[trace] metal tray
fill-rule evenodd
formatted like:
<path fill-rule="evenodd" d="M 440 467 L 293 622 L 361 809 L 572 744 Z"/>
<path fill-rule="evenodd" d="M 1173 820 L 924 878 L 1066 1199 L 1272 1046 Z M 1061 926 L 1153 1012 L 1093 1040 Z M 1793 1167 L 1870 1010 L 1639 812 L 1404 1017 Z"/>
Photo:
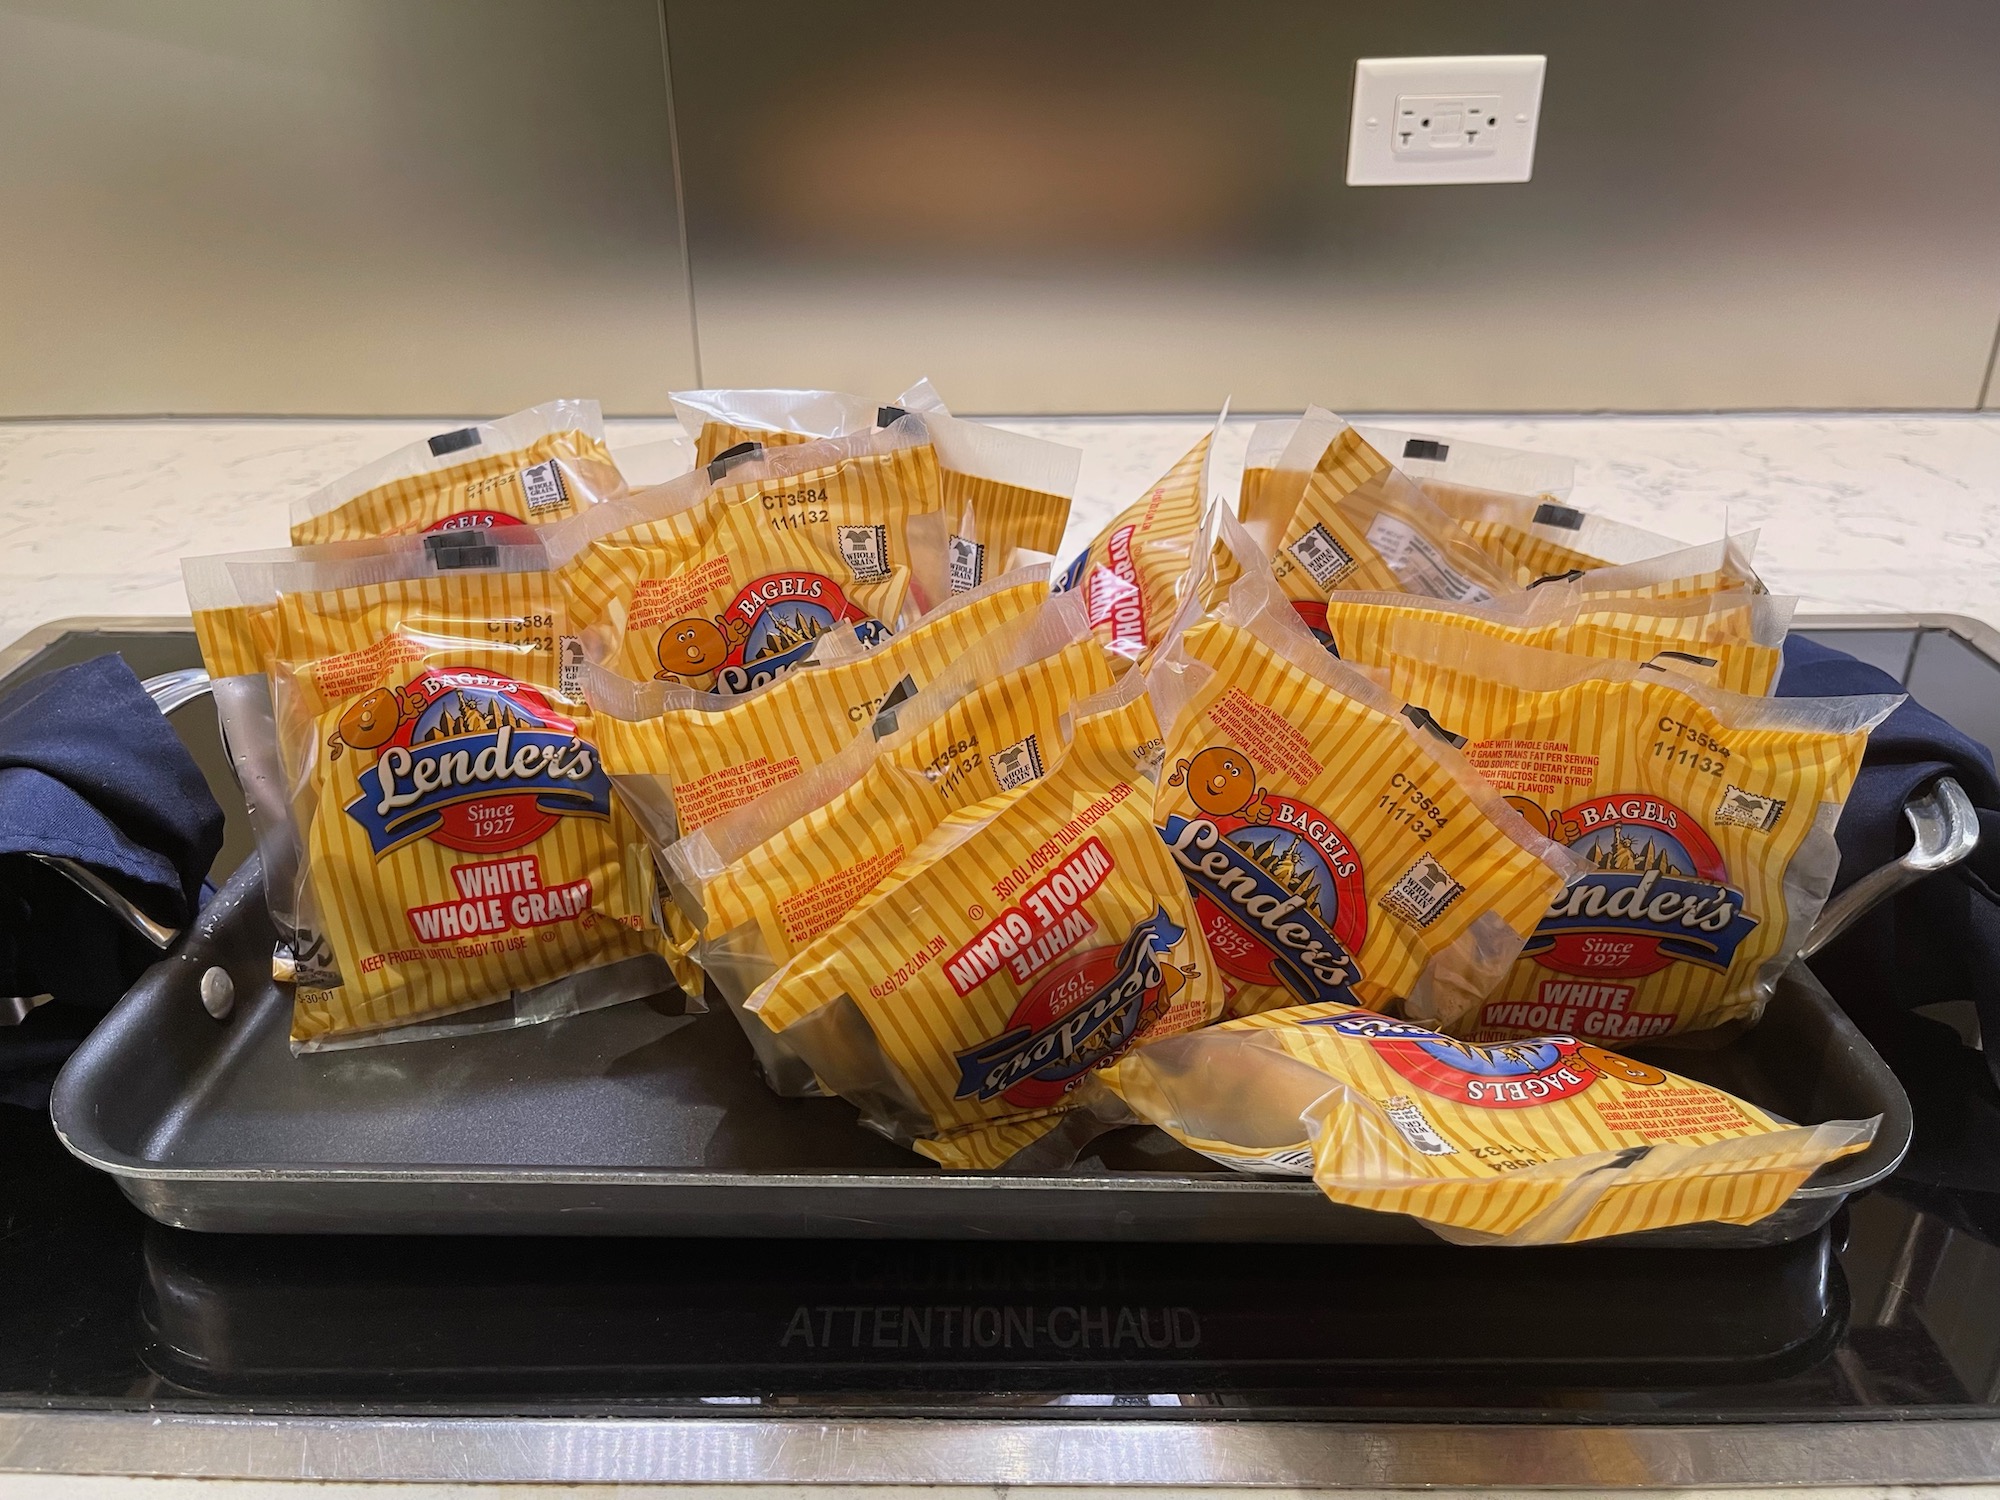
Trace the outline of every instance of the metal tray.
<path fill-rule="evenodd" d="M 701 1236 L 1340 1242 L 1433 1242 L 1415 1220 L 1334 1205 L 1308 1182 L 1229 1175 L 1146 1129 L 1105 1137 L 1067 1175 L 946 1174 L 861 1129 L 843 1101 L 778 1099 L 756 1077 L 746 1041 L 720 1005 L 693 1018 L 642 1001 L 521 1031 L 294 1058 L 286 1045 L 290 998 L 268 980 L 271 941 L 254 858 L 244 864 L 175 950 L 143 977 L 76 1053 L 56 1085 L 51 1114 L 68 1148 L 112 1176 L 144 1212 L 162 1223 L 203 1231 L 304 1233 L 668 1234 Z M 1828 1165 L 1780 1212 L 1753 1226 L 1696 1225 L 1624 1237 L 1648 1245 L 1757 1246 L 1793 1241 L 1823 1226 L 1844 1198 L 1888 1176 L 1909 1146 L 1910 1112 L 1900 1084 L 1807 970 L 1795 964 L 1758 1027 L 1719 1049 L 1658 1051 L 1660 1062 L 1802 1123 L 1881 1115 L 1884 1124 L 1868 1151 Z M 226 1021 L 210 1017 L 199 992 L 211 967 L 228 972 L 238 1000 Z M 115 631 L 99 632 L 100 649 L 117 649 Z"/>
<path fill-rule="evenodd" d="M 150 970 L 85 1042 L 58 1079 L 51 1113 L 69 1149 L 112 1175 L 142 1211 L 171 1226 L 234 1232 L 520 1233 L 1388 1242 L 1432 1239 L 1414 1220 L 1331 1204 L 1309 1181 L 1249 1179 L 1212 1168 L 1151 1130 L 1118 1131 L 1066 1176 L 944 1173 L 861 1129 L 844 1101 L 779 1099 L 761 1084 L 739 1027 L 720 1006 L 690 1018 L 639 1002 L 512 1032 L 297 1057 L 287 1048 L 290 996 L 269 981 L 270 928 L 254 857 L 235 876 L 172 955 Z M 1908 1145 L 1910 1117 L 1900 1085 L 1807 971 L 1794 966 L 1760 1025 L 1723 1049 L 1672 1052 L 1668 1064 L 1801 1122 L 1883 1115 L 1883 1128 L 1868 1151 L 1830 1164 L 1781 1212 L 1751 1227 L 1700 1226 L 1630 1237 L 1656 1243 L 1759 1245 L 1792 1240 L 1824 1224 L 1843 1198 L 1890 1173 Z M 227 1020 L 212 1019 L 200 1000 L 201 979 L 212 966 L 228 972 L 238 1000 Z"/>

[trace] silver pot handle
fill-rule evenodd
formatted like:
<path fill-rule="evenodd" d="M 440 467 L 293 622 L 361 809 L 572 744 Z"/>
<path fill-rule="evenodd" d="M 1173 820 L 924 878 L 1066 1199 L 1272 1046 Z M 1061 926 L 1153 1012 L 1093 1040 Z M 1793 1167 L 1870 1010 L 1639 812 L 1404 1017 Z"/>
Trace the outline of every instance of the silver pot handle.
<path fill-rule="evenodd" d="M 1898 860 L 1873 870 L 1826 903 L 1800 951 L 1800 958 L 1808 960 L 1880 902 L 1933 873 L 1963 861 L 1978 845 L 1980 834 L 1977 813 L 1968 796 L 1953 776 L 1941 776 L 1911 797 L 1903 808 L 1915 836 L 1911 849 Z"/>
<path fill-rule="evenodd" d="M 186 668 L 171 671 L 143 680 L 141 685 L 163 715 L 169 715 L 187 703 L 212 691 L 210 674 L 202 668 Z"/>

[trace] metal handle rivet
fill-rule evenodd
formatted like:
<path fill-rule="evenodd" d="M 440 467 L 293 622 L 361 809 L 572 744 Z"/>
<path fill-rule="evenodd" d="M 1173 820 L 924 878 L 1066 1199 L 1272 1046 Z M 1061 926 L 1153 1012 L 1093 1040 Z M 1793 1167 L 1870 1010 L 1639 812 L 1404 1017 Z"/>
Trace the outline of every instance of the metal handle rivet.
<path fill-rule="evenodd" d="M 226 1018 L 232 1011 L 235 999 L 233 982 L 229 974 L 221 967 L 211 967 L 202 974 L 199 988 L 203 1006 L 210 1015 L 218 1020 Z"/>

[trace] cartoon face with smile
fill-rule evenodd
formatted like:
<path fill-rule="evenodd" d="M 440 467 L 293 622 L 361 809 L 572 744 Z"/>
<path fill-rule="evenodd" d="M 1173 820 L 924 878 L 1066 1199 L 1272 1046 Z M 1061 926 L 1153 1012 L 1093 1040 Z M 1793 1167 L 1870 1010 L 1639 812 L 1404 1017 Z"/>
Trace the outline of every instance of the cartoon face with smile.
<path fill-rule="evenodd" d="M 687 617 L 669 624 L 662 633 L 657 648 L 660 669 L 656 679 L 712 685 L 716 671 L 726 663 L 734 645 L 741 641 L 746 630 L 735 621 L 724 622 L 721 618 Z"/>
<path fill-rule="evenodd" d="M 1254 770 L 1242 752 L 1224 747 L 1208 747 L 1189 760 L 1178 760 L 1167 785 L 1173 786 L 1187 785 L 1191 799 L 1202 812 L 1212 817 L 1240 816 L 1250 823 L 1262 824 L 1270 822 L 1270 809 L 1263 803 Z"/>

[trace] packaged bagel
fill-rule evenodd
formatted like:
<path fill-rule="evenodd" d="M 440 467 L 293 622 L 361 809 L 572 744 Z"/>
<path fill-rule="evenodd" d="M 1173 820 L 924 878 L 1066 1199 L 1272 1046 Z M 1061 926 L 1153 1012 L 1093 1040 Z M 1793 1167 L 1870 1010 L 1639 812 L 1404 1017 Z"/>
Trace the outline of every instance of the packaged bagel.
<path fill-rule="evenodd" d="M 1142 498 L 1118 514 L 1070 564 L 1055 585 L 1058 592 L 1080 592 L 1102 646 L 1120 668 L 1144 660 L 1162 639 L 1174 615 L 1193 561 L 1206 505 L 1208 464 L 1216 433 L 1225 417 L 1218 416 L 1216 427 L 1183 456 Z"/>
<path fill-rule="evenodd" d="M 921 380 L 889 404 L 877 406 L 851 394 L 825 391 L 759 390 L 685 392 L 671 398 L 685 429 L 697 435 L 696 456 L 703 465 L 739 445 L 761 449 L 862 434 L 890 425 L 909 412 L 921 413 L 938 457 L 942 510 L 916 518 L 911 533 L 917 597 L 922 608 L 932 608 L 949 594 L 973 589 L 989 578 L 1054 557 L 1065 529 L 1082 455 L 1075 448 L 953 416 L 928 380 Z"/>
<path fill-rule="evenodd" d="M 961 655 L 949 671 L 882 719 L 880 735 L 865 732 L 820 766 L 684 837 L 664 854 L 676 895 L 699 935 L 694 956 L 744 1024 L 768 1081 L 780 1094 L 814 1092 L 811 1072 L 781 1039 L 742 1010 L 752 993 L 801 948 L 827 931 L 907 858 L 947 816 L 964 806 L 1023 787 L 1042 775 L 1063 735 L 1063 718 L 1075 703 L 1109 687 L 1111 670 L 1074 601 L 1044 598 L 1040 609 L 1004 623 Z"/>
<path fill-rule="evenodd" d="M 1238 1020 L 1139 1048 L 1098 1076 L 1131 1115 L 1160 1127 L 1184 1145 L 1240 1171 L 1310 1176 L 1334 1203 L 1415 1217 L 1454 1243 L 1524 1245 L 1569 1243 L 1699 1222 L 1753 1224 L 1779 1209 L 1820 1165 L 1867 1147 L 1880 1118 L 1797 1126 L 1724 1092 L 1565 1034 L 1491 1046 L 1464 1043 L 1410 1023 L 1334 1004 L 1316 1004 Z"/>
<path fill-rule="evenodd" d="M 1520 567 L 1496 562 L 1415 484 L 1338 417 L 1314 407 L 1302 418 L 1282 465 L 1287 471 L 1304 466 L 1295 454 L 1318 451 L 1304 488 L 1279 534 L 1272 554 L 1274 575 L 1309 624 L 1312 613 L 1335 591 L 1399 591 L 1462 602 L 1478 602 L 1514 592 L 1530 581 Z"/>
<path fill-rule="evenodd" d="M 1505 980 L 1478 1006 L 1443 1017 L 1444 1029 L 1486 1041 L 1560 1032 L 1611 1042 L 1634 1042 L 1755 1021 L 1830 892 L 1839 860 L 1832 831 L 1861 762 L 1869 731 L 1901 700 L 1890 696 L 1820 699 L 1747 697 L 1709 689 L 1653 667 L 1559 655 L 1427 623 L 1407 622 L 1390 633 L 1389 691 L 1462 741 L 1465 756 L 1528 821 L 1573 852 L 1586 872 L 1548 907 Z"/>
<path fill-rule="evenodd" d="M 1163 656 L 1153 676 L 1157 707 L 1170 719 L 1152 816 L 1190 891 L 1234 1016 L 1318 1000 L 1406 1010 L 1423 1016 L 1459 1014 L 1498 982 L 1573 870 L 1573 862 L 1524 822 L 1445 743 L 1410 719 L 1377 686 L 1318 647 L 1264 578 L 1252 574 L 1234 588 L 1222 616 L 1197 622 Z"/>
<path fill-rule="evenodd" d="M 694 447 L 694 465 L 702 468 L 727 451 L 746 444 L 772 448 L 865 434 L 876 425 L 878 407 L 859 397 L 840 392 L 791 389 L 711 389 L 670 393 L 671 408 Z"/>
<path fill-rule="evenodd" d="M 1253 426 L 1247 445 L 1239 485 L 1238 518 L 1268 552 L 1288 520 L 1298 495 L 1302 491 L 1305 474 L 1296 475 L 1296 491 L 1286 496 L 1280 489 L 1281 464 L 1300 423 L 1295 419 L 1261 421 Z"/>
<path fill-rule="evenodd" d="M 1568 584 L 1552 584 L 1487 604 L 1455 604 L 1396 594 L 1343 593 L 1330 599 L 1313 627 L 1320 643 L 1344 659 L 1369 669 L 1389 666 L 1391 633 L 1407 621 L 1424 621 L 1518 645 L 1629 662 L 1654 661 L 1732 692 L 1761 696 L 1772 689 L 1782 665 L 1782 645 L 1796 600 L 1740 591 L 1681 599 L 1585 600 Z"/>
<path fill-rule="evenodd" d="M 1001 624 L 1036 610 L 1048 596 L 1046 566 L 1022 569 L 947 602 L 903 632 L 865 648 L 850 632 L 832 636 L 796 670 L 740 695 L 702 692 L 671 682 L 636 683 L 591 663 L 585 679 L 608 769 L 663 846 L 808 771 L 867 731 L 884 702 L 918 692 Z"/>
<path fill-rule="evenodd" d="M 989 578 L 1053 559 L 1062 541 L 1080 469 L 1081 450 L 951 415 L 926 379 L 878 413 L 887 425 L 907 411 L 921 414 L 937 451 L 943 502 L 941 548 L 935 551 L 917 540 L 918 588 L 928 608 L 947 595 L 975 589 Z M 941 557 L 941 568 L 927 576 L 924 558 Z"/>
<path fill-rule="evenodd" d="M 1630 563 L 1583 570 L 1537 581 L 1537 586 L 1570 581 L 1580 597 L 1596 601 L 1623 599 L 1685 599 L 1726 592 L 1764 592 L 1764 587 L 1752 565 L 1759 535 L 1754 531 L 1724 536 L 1717 542 L 1680 549 Z"/>
<path fill-rule="evenodd" d="M 599 406 L 595 401 L 559 400 L 491 422 L 458 429 L 412 444 L 301 499 L 292 506 L 291 542 L 300 546 L 454 529 L 506 527 L 559 521 L 598 501 L 622 496 L 627 486 L 605 443 Z"/>
<path fill-rule="evenodd" d="M 436 569 L 436 558 L 468 559 L 468 544 L 479 553 L 527 559 L 527 566 L 540 566 L 542 554 L 533 528 L 513 527 L 478 532 L 382 538 L 184 559 L 183 570 L 197 639 L 223 730 L 223 741 L 241 790 L 263 868 L 267 907 L 280 937 L 272 966 L 275 980 L 288 983 L 299 977 L 331 983 L 336 974 L 304 873 L 289 783 L 279 751 L 268 667 L 280 588 L 312 588 L 333 569 L 358 577 L 387 573 L 414 577 Z"/>
<path fill-rule="evenodd" d="M 651 920 L 655 888 L 643 835 L 614 799 L 575 676 L 563 596 L 542 560 L 532 552 L 415 568 L 404 561 L 299 565 L 273 613 L 269 656 L 276 724 L 308 878 L 338 982 L 298 985 L 292 1043 L 300 1051 L 527 1024 L 665 990 L 671 982 Z"/>
<path fill-rule="evenodd" d="M 1576 480 L 1574 459 L 1439 436 L 1362 425 L 1356 431 L 1406 473 L 1498 563 L 1521 565 L 1536 579 L 1644 560 L 1683 549 L 1684 543 L 1577 508 L 1566 501 Z"/>
<path fill-rule="evenodd" d="M 936 455 L 921 420 L 911 419 L 883 431 L 783 448 L 724 470 L 720 460 L 657 489 L 594 510 L 544 534 L 589 658 L 635 680 L 667 680 L 698 691 L 740 694 L 773 680 L 805 659 L 823 636 L 847 630 L 872 643 L 911 619 L 911 518 L 940 509 Z"/>
<path fill-rule="evenodd" d="M 747 1008 L 797 1052 L 826 1086 L 858 1105 L 867 1124 L 949 1168 L 992 1169 L 1055 1129 L 1089 1076 L 1138 1042 L 1206 1025 L 1220 1013 L 1221 995 L 1186 893 L 1147 814 L 1149 765 L 1159 736 L 1139 674 L 1128 673 L 1118 688 L 1072 709 L 1059 739 L 1043 746 L 1040 778 L 963 808 L 947 818 L 841 921 L 800 950 L 751 998 Z"/>

